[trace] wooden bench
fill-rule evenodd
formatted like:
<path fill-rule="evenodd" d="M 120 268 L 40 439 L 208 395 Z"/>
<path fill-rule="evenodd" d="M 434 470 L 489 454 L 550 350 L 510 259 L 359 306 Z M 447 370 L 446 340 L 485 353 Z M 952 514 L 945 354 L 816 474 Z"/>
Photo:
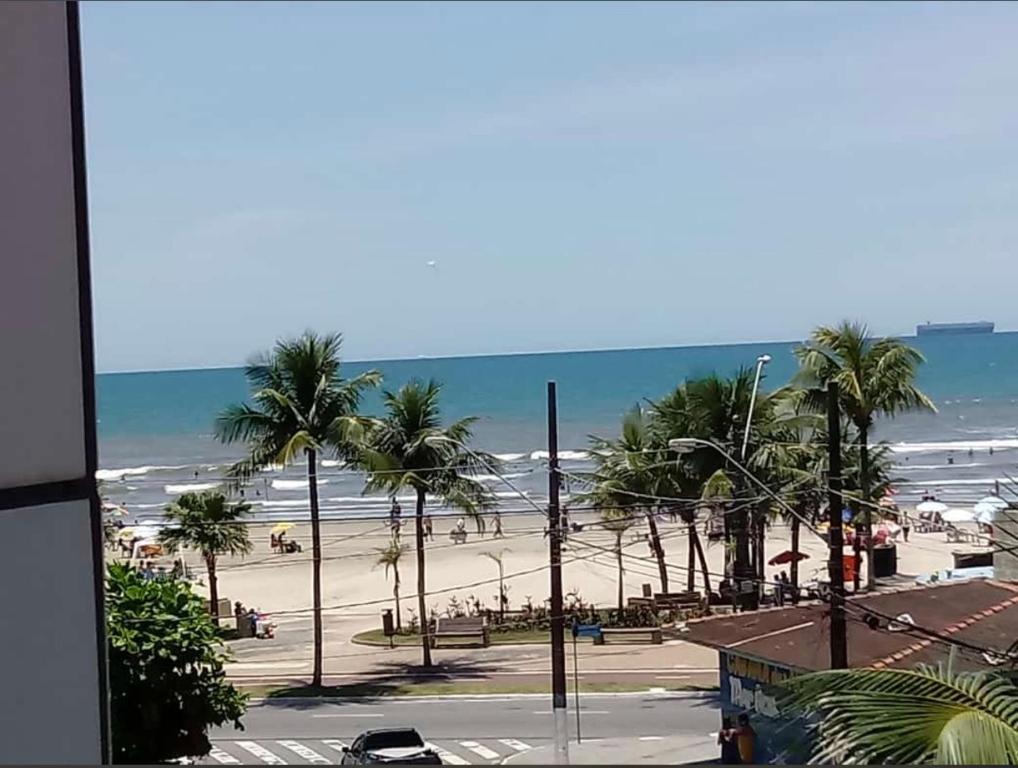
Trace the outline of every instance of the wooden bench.
<path fill-rule="evenodd" d="M 952 551 L 953 563 L 954 570 L 973 567 L 988 567 L 993 565 L 993 550 L 981 551 L 956 551 Z"/>
<path fill-rule="evenodd" d="M 594 639 L 594 645 L 603 645 L 611 638 L 619 639 L 629 642 L 634 642 L 641 638 L 652 644 L 662 644 L 662 630 L 658 627 L 638 627 L 636 628 L 603 628 L 600 635 Z"/>
<path fill-rule="evenodd" d="M 703 597 L 700 593 L 695 591 L 690 592 L 667 593 L 656 593 L 653 598 L 654 602 L 654 606 L 658 609 L 670 609 L 674 610 L 698 607 L 703 603 Z"/>
<path fill-rule="evenodd" d="M 459 617 L 455 618 L 437 618 L 436 627 L 431 639 L 431 646 L 435 648 L 439 647 L 439 642 L 448 640 L 463 641 L 468 642 L 455 642 L 456 646 L 472 646 L 487 647 L 490 643 L 489 629 L 484 617 Z"/>
<path fill-rule="evenodd" d="M 654 600 L 650 597 L 627 597 L 627 606 L 631 608 L 637 607 L 654 608 Z"/>

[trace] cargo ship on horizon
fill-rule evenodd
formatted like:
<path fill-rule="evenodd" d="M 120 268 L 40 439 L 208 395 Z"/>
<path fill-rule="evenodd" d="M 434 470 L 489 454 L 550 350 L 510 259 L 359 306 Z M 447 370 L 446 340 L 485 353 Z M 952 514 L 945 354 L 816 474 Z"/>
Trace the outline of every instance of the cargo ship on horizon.
<path fill-rule="evenodd" d="M 916 326 L 916 336 L 937 335 L 960 335 L 983 334 L 992 334 L 995 329 L 995 323 L 987 321 L 979 321 L 977 322 L 945 323 L 932 323 L 928 322 Z"/>

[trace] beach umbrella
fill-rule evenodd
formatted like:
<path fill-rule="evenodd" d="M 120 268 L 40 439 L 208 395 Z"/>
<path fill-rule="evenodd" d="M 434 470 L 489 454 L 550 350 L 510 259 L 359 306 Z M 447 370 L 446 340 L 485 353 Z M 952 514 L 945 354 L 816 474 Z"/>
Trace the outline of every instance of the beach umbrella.
<path fill-rule="evenodd" d="M 984 500 L 976 504 L 973 508 L 973 512 L 975 516 L 975 520 L 981 524 L 990 525 L 994 522 L 995 514 L 1002 509 L 993 503 L 988 503 Z"/>
<path fill-rule="evenodd" d="M 933 500 L 929 500 L 920 503 L 916 508 L 917 511 L 921 513 L 942 514 L 948 510 L 948 506 L 941 502 Z"/>
<path fill-rule="evenodd" d="M 952 508 L 943 513 L 942 518 L 944 522 L 951 523 L 966 523 L 973 522 L 976 518 L 976 513 L 969 510 L 957 508 Z"/>
<path fill-rule="evenodd" d="M 880 499 L 878 503 L 881 508 L 889 509 L 893 509 L 897 507 L 897 503 L 893 497 L 889 495 L 885 495 Z"/>
<path fill-rule="evenodd" d="M 123 506 L 110 502 L 103 502 L 103 511 L 109 514 L 124 516 L 128 515 L 129 511 Z"/>
<path fill-rule="evenodd" d="M 794 553 L 790 550 L 786 550 L 771 558 L 768 562 L 769 565 L 774 566 L 787 564 L 796 561 L 804 560 L 809 558 L 809 555 L 802 552 Z"/>
<path fill-rule="evenodd" d="M 1008 503 L 999 497 L 994 495 L 990 495 L 980 500 L 977 504 L 982 505 L 992 506 L 993 508 L 1002 510 L 1008 508 Z"/>
<path fill-rule="evenodd" d="M 278 535 L 286 532 L 295 527 L 295 524 L 291 522 L 280 522 L 273 527 L 270 531 L 272 535 Z"/>

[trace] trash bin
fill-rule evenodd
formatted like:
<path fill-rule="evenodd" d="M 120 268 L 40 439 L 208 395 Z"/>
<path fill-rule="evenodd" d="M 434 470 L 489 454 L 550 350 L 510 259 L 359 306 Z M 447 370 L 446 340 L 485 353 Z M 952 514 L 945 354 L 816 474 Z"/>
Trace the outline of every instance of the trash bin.
<path fill-rule="evenodd" d="M 897 571 L 896 545 L 891 544 L 873 546 L 873 560 L 874 578 L 880 578 L 889 577 L 895 575 Z"/>

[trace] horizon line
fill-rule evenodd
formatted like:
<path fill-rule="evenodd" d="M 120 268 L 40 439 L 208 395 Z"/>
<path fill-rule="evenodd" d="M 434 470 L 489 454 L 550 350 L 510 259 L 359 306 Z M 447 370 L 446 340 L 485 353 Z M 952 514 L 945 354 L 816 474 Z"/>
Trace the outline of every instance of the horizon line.
<path fill-rule="evenodd" d="M 747 341 L 678 344 L 659 344 L 639 346 L 592 348 L 558 349 L 487 353 L 468 353 L 429 355 L 420 355 L 412 357 L 386 357 L 350 359 L 341 358 L 341 362 L 359 364 L 364 363 L 409 362 L 420 360 L 447 360 L 489 357 L 514 357 L 562 354 L 589 354 L 632 351 L 646 351 L 672 349 L 690 349 L 710 347 L 774 344 L 799 344 L 806 340 L 759 340 Z M 96 375 L 110 375 L 227 370 L 245 367 L 246 363 L 201 366 L 194 366 L 146 369 L 130 369 L 97 371 Z M 915 334 L 887 334 L 899 338 L 920 338 Z M 1016 332 L 1005 330 L 999 330 L 990 335 L 1000 335 Z"/>

